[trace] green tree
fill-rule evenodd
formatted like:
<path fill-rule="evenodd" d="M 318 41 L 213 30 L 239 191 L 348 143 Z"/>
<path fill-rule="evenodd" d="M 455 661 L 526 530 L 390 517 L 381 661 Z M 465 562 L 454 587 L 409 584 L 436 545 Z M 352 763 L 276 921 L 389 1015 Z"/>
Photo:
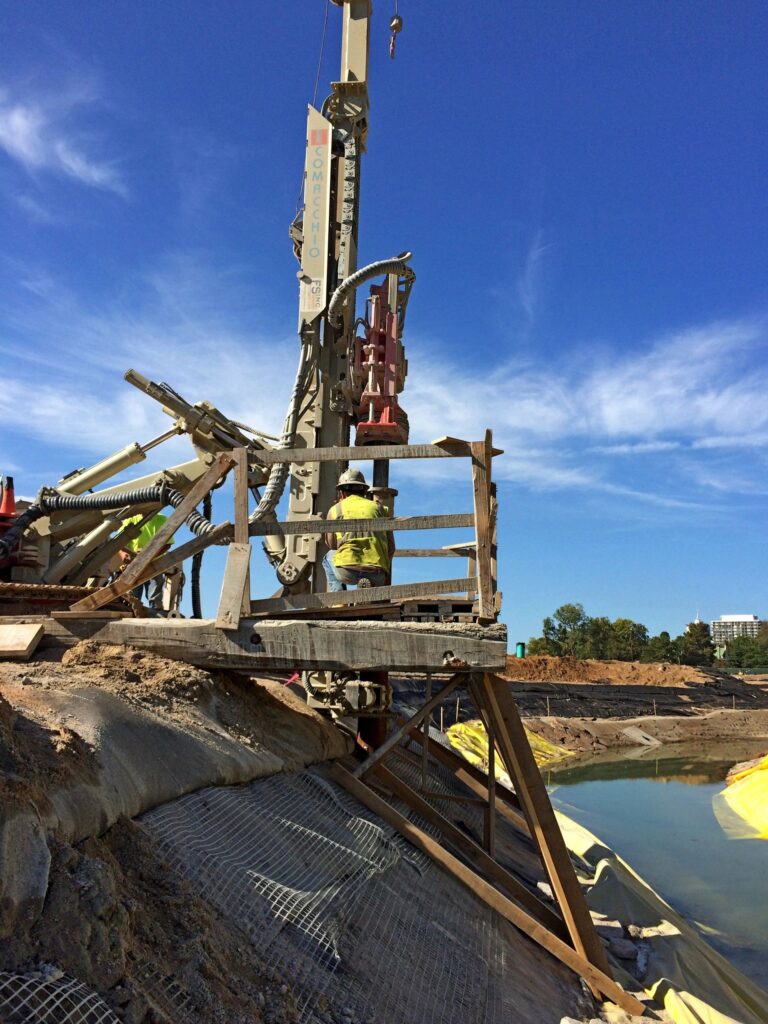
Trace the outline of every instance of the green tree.
<path fill-rule="evenodd" d="M 643 649 L 648 642 L 648 630 L 644 625 L 627 618 L 617 618 L 612 624 L 612 642 L 610 656 L 618 660 L 631 661 L 638 660 Z"/>
<path fill-rule="evenodd" d="M 611 657 L 611 652 L 613 645 L 613 625 L 607 617 L 590 617 L 586 620 L 584 631 L 582 657 L 600 660 L 604 660 Z"/>
<path fill-rule="evenodd" d="M 547 655 L 551 655 L 555 652 L 551 650 L 549 642 L 543 637 L 534 638 L 530 637 L 526 646 L 526 652 L 528 656 Z"/>
<path fill-rule="evenodd" d="M 657 636 L 651 637 L 640 655 L 643 662 L 656 662 L 671 663 L 677 661 L 677 654 L 679 653 L 675 648 L 674 643 L 671 639 L 669 632 L 663 631 Z"/>
<path fill-rule="evenodd" d="M 711 639 L 710 630 L 707 623 L 697 621 L 689 624 L 684 634 L 677 638 L 680 648 L 682 663 L 694 666 L 711 665 L 714 660 L 715 649 Z"/>
<path fill-rule="evenodd" d="M 578 656 L 584 644 L 584 632 L 588 621 L 582 605 L 569 603 L 561 606 L 555 610 L 553 618 L 545 618 L 543 625 L 543 637 L 549 644 L 553 653 L 563 656 Z"/>
<path fill-rule="evenodd" d="M 728 642 L 726 650 L 726 660 L 729 667 L 733 669 L 757 669 L 768 665 L 768 648 L 762 644 L 759 637 L 738 637 Z"/>

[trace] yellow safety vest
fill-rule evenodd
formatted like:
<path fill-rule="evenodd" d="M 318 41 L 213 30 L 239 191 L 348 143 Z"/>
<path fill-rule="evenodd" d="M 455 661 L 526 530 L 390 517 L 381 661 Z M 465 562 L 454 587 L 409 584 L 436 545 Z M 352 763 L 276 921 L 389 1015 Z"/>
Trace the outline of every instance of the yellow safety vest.
<path fill-rule="evenodd" d="M 336 533 L 337 547 L 334 556 L 334 564 L 338 566 L 352 566 L 356 565 L 373 566 L 385 570 L 389 570 L 390 562 L 387 537 L 387 533 L 374 533 L 369 535 L 353 536 L 341 533 Z M 358 495 L 352 495 L 343 499 L 329 510 L 329 519 L 377 519 L 386 517 L 379 505 L 373 501 Z"/>
<path fill-rule="evenodd" d="M 124 549 L 132 552 L 137 553 L 143 549 L 160 529 L 166 521 L 168 517 L 160 513 L 158 513 L 146 522 L 141 528 L 140 532 L 136 538 L 125 543 Z M 124 529 L 130 525 L 140 522 L 143 517 L 140 514 L 123 520 L 122 527 Z M 167 542 L 168 546 L 172 546 L 174 542 L 172 537 Z"/>

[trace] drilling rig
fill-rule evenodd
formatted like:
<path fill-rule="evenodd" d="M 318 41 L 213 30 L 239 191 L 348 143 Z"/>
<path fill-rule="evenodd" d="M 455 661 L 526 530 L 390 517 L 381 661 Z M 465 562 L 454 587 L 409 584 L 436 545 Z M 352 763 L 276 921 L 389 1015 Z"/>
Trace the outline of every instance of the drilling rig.
<path fill-rule="evenodd" d="M 407 370 L 402 341 L 406 307 L 414 277 L 406 253 L 357 268 L 361 165 L 368 127 L 368 66 L 371 0 L 332 0 L 342 13 L 341 70 L 320 110 L 308 107 L 303 206 L 290 226 L 290 237 L 299 266 L 299 360 L 282 435 L 278 439 L 232 420 L 208 401 L 188 402 L 167 383 L 150 381 L 131 368 L 124 379 L 160 404 L 173 421 L 171 429 L 143 444 L 134 442 L 90 467 L 69 472 L 52 487 L 43 488 L 32 505 L 0 521 L 0 602 L 53 606 L 108 578 L 117 551 L 142 525 L 121 529 L 125 519 L 139 515 L 146 520 L 165 505 L 178 505 L 220 451 L 243 447 L 249 454 L 249 483 L 257 502 L 251 520 L 271 519 L 288 484 L 288 522 L 321 516 L 334 503 L 336 481 L 346 462 L 279 465 L 267 472 L 254 456 L 272 448 L 346 447 L 354 429 L 356 445 L 402 443 L 408 440 L 407 418 L 398 403 Z M 266 536 L 263 548 L 286 592 L 324 591 L 323 537 L 310 535 Z M 178 433 L 189 436 L 195 457 L 186 463 L 93 492 L 95 488 L 143 461 L 150 451 Z M 387 460 L 376 460 L 373 469 L 373 486 L 392 512 Z M 356 294 L 358 287 L 384 275 L 384 279 L 371 287 L 363 315 L 356 317 Z M 186 523 L 200 537 L 212 527 L 196 512 Z M 403 23 L 398 15 L 391 22 L 392 39 Z"/>

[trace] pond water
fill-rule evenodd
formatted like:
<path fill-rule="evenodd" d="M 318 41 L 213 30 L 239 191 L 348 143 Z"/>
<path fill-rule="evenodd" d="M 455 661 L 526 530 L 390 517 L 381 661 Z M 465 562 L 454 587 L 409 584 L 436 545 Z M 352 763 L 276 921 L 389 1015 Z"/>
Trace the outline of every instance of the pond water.
<path fill-rule="evenodd" d="M 730 840 L 722 830 L 712 810 L 712 798 L 722 789 L 726 774 L 733 764 L 760 756 L 768 747 L 765 740 L 696 745 L 678 744 L 617 759 L 616 753 L 544 772 L 554 806 L 592 832 L 615 851 L 672 906 L 687 918 L 719 933 L 704 932 L 708 942 L 755 982 L 768 990 L 768 840 Z"/>

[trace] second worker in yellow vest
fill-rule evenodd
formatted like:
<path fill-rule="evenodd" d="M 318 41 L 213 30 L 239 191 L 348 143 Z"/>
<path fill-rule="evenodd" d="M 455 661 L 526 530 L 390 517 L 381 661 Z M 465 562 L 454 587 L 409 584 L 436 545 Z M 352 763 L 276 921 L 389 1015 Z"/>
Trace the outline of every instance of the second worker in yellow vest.
<path fill-rule="evenodd" d="M 330 592 L 345 590 L 348 586 L 382 586 L 387 584 L 395 545 L 392 533 L 378 532 L 359 536 L 342 533 L 326 534 L 326 541 L 330 549 L 323 561 Z M 362 473 L 353 469 L 343 472 L 337 485 L 338 501 L 328 512 L 328 518 L 342 520 L 386 518 L 386 514 L 378 503 L 366 497 L 368 486 Z"/>

